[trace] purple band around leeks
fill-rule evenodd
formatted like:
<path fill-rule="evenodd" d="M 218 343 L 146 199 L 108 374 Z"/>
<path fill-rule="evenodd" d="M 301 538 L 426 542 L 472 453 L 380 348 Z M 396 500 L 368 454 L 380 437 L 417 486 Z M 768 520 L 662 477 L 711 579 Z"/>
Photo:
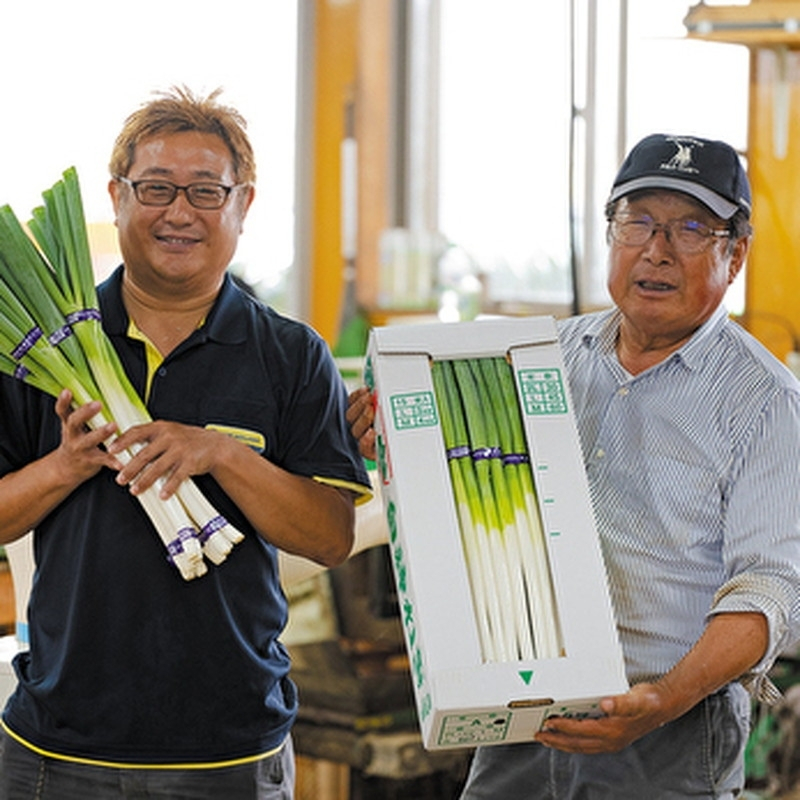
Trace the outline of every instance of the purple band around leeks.
<path fill-rule="evenodd" d="M 485 448 L 480 448 L 473 450 L 471 454 L 474 461 L 479 461 L 494 458 L 502 458 L 502 450 L 498 447 L 487 447 Z"/>
<path fill-rule="evenodd" d="M 462 445 L 451 448 L 446 451 L 446 455 L 449 460 L 460 458 L 468 457 L 470 454 L 470 447 L 466 445 Z"/>
<path fill-rule="evenodd" d="M 101 317 L 99 310 L 95 309 L 82 309 L 68 314 L 65 319 L 68 325 L 71 325 L 77 322 L 87 321 L 91 320 L 100 321 Z"/>
<path fill-rule="evenodd" d="M 41 329 L 38 327 L 33 327 L 25 336 L 18 346 L 13 350 L 11 354 L 14 359 L 18 360 L 28 353 L 35 344 L 43 335 Z"/>
<path fill-rule="evenodd" d="M 494 458 L 501 458 L 503 465 L 517 465 L 530 463 L 530 457 L 526 454 L 504 454 L 500 448 L 496 447 L 479 448 L 473 451 L 466 445 L 462 445 L 447 449 L 446 454 L 447 459 L 451 460 L 470 456 L 476 461 L 484 460 Z"/>
<path fill-rule="evenodd" d="M 183 553 L 185 549 L 183 543 L 188 540 L 196 536 L 196 531 L 190 527 L 184 527 L 178 531 L 176 538 L 167 544 L 167 549 L 169 557 L 170 562 L 174 557 Z"/>
<path fill-rule="evenodd" d="M 66 315 L 66 324 L 57 329 L 46 338 L 51 345 L 56 346 L 72 334 L 71 325 L 77 322 L 102 319 L 98 309 L 85 309 Z M 14 359 L 18 360 L 27 354 L 30 350 L 43 335 L 42 330 L 37 326 L 30 330 L 11 354 Z"/>
<path fill-rule="evenodd" d="M 57 329 L 47 337 L 48 341 L 51 345 L 56 346 L 73 334 L 71 326 L 67 324 Z"/>
<path fill-rule="evenodd" d="M 198 535 L 201 544 L 205 544 L 213 534 L 228 524 L 226 519 L 223 516 L 219 515 L 214 517 L 205 524 L 202 527 Z"/>

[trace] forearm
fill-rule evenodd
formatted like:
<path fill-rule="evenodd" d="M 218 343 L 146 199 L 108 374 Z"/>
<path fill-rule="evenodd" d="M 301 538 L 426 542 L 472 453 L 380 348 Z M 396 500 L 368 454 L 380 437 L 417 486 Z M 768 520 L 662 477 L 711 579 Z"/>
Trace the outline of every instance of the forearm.
<path fill-rule="evenodd" d="M 234 440 L 223 437 L 210 473 L 262 536 L 281 550 L 310 559 L 326 566 L 334 566 L 342 562 L 352 550 L 354 531 L 354 502 L 350 493 L 285 471 Z"/>
<path fill-rule="evenodd" d="M 666 675 L 656 682 L 636 684 L 625 694 L 604 698 L 599 704 L 605 716 L 595 719 L 578 720 L 566 718 L 550 718 L 535 738 L 544 745 L 571 752 L 597 753 L 618 751 L 655 729 L 681 716 L 718 689 L 741 676 L 758 663 L 767 650 L 768 635 L 766 619 L 759 613 L 744 612 L 719 614 L 710 620 L 703 634 L 688 654 Z"/>
<path fill-rule="evenodd" d="M 100 446 L 116 432 L 116 425 L 109 423 L 91 431 L 87 427 L 88 423 L 101 409 L 100 402 L 92 402 L 72 411 L 72 394 L 65 389 L 56 400 L 55 411 L 61 421 L 61 443 L 53 451 L 0 478 L 0 543 L 12 542 L 33 528 L 74 490 L 105 467 L 119 469 L 120 463 Z"/>
<path fill-rule="evenodd" d="M 703 634 L 692 649 L 674 668 L 655 684 L 660 693 L 665 714 L 671 719 L 677 718 L 703 699 L 731 681 L 736 680 L 758 663 L 767 651 L 769 640 L 768 624 L 764 615 L 754 612 L 720 613 L 711 618 Z"/>
<path fill-rule="evenodd" d="M 63 464 L 56 451 L 49 454 L 17 471 L 8 474 L 0 479 L 0 544 L 7 544 L 19 538 L 37 526 L 41 520 L 62 502 L 80 483 L 71 473 L 63 468 Z"/>

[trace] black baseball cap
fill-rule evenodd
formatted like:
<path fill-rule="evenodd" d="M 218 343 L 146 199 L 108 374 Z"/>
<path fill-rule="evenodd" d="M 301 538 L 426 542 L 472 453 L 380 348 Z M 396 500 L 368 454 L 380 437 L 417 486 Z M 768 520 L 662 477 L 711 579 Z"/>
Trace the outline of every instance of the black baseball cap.
<path fill-rule="evenodd" d="M 609 204 L 638 189 L 665 189 L 683 192 L 700 201 L 721 218 L 728 220 L 740 209 L 749 218 L 751 211 L 751 193 L 746 173 L 737 152 L 727 143 L 690 136 L 654 134 L 644 138 L 629 152 L 614 181 L 609 199 Z"/>

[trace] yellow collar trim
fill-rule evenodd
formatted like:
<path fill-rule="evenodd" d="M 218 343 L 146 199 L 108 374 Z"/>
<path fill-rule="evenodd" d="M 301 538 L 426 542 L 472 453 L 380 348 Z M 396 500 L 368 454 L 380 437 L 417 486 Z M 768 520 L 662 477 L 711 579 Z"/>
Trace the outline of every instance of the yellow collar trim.
<path fill-rule="evenodd" d="M 129 337 L 135 340 L 140 341 L 144 344 L 145 350 L 147 370 L 147 374 L 145 390 L 145 403 L 149 400 L 153 377 L 163 362 L 163 357 L 156 347 L 149 339 L 136 325 L 132 318 L 129 318 L 129 323 L 127 333 Z"/>

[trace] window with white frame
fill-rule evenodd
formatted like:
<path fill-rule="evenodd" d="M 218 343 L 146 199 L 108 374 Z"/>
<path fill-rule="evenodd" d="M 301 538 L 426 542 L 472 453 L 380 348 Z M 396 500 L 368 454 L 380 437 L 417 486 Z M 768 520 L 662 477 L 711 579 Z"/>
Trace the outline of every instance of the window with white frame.
<path fill-rule="evenodd" d="M 688 133 L 723 139 L 742 150 L 746 147 L 748 59 L 745 47 L 687 40 L 683 20 L 689 9 L 687 0 L 575 0 L 558 4 L 525 0 L 441 0 L 439 190 L 439 225 L 463 269 L 467 266 L 482 277 L 490 310 L 538 309 L 566 313 L 573 309 L 575 283 L 582 309 L 605 304 L 605 226 L 602 208 L 621 156 L 635 141 L 650 132 Z M 740 301 L 736 295 L 727 305 L 736 307 Z M 722 82 L 726 91 L 711 91 Z M 732 291 L 742 291 L 742 279 Z"/>
<path fill-rule="evenodd" d="M 41 0 L 37 3 L 9 2 L 3 9 L 4 42 L 0 52 L 0 70 L 6 77 L 3 89 L 4 122 L 0 160 L 0 204 L 9 203 L 23 220 L 40 201 L 40 192 L 54 183 L 66 167 L 77 166 L 88 220 L 93 232 L 108 229 L 95 246 L 96 268 L 101 275 L 115 264 L 113 216 L 106 188 L 108 180 L 107 166 L 113 142 L 128 113 L 151 98 L 153 92 L 183 84 L 201 95 L 222 87 L 220 101 L 235 107 L 245 116 L 256 156 L 258 178 L 256 193 L 234 261 L 235 270 L 281 308 L 292 304 L 285 291 L 294 258 L 294 179 L 297 12 L 299 0 L 285 0 L 256 7 L 248 0 L 229 0 L 213 18 L 197 12 L 197 4 L 186 0 L 141 0 L 121 14 L 104 0 Z"/>

